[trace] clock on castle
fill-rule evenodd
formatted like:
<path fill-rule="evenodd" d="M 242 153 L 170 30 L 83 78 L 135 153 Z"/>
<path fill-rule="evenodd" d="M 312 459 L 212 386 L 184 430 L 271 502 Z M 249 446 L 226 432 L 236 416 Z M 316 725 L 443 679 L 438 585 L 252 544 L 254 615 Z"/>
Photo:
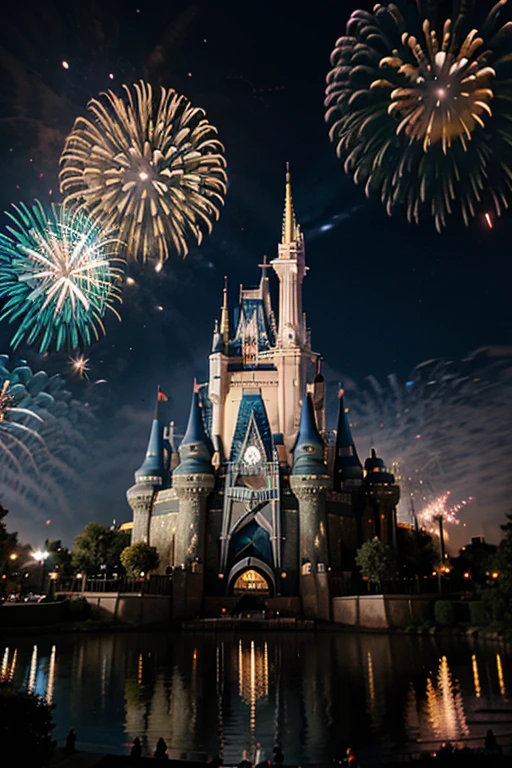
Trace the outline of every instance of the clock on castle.
<path fill-rule="evenodd" d="M 337 430 L 326 430 L 324 406 L 324 379 L 320 371 L 319 354 L 313 350 L 302 304 L 302 285 L 306 272 L 304 239 L 293 209 L 290 176 L 287 168 L 284 221 L 277 257 L 263 266 L 259 287 L 240 290 L 239 305 L 230 313 L 225 285 L 220 320 L 215 322 L 208 382 L 194 387 L 189 420 L 183 440 L 177 449 L 157 418 L 153 420 L 146 456 L 126 496 L 133 512 L 132 541 L 146 541 L 158 548 L 161 573 L 172 572 L 174 617 L 219 616 L 222 609 L 235 610 L 237 602 L 248 593 L 269 610 L 292 616 L 330 620 L 332 595 L 346 592 L 354 575 L 355 553 L 363 541 L 375 536 L 394 544 L 399 488 L 374 451 L 362 467 L 353 441 L 341 392 Z M 277 317 L 272 308 L 268 273 L 271 267 L 280 282 Z"/>

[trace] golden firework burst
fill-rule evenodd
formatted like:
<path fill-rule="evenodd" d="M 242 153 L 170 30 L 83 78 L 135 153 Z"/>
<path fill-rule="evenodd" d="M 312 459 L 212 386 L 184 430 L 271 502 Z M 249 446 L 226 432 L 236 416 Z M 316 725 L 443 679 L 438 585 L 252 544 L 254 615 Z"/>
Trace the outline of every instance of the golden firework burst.
<path fill-rule="evenodd" d="M 170 89 L 160 88 L 159 97 L 148 83 L 141 81 L 132 87 L 124 86 L 125 100 L 110 90 L 89 102 L 88 109 L 93 118 L 78 117 L 66 142 L 60 161 L 60 186 L 67 205 L 85 206 L 99 220 L 118 229 L 120 237 L 126 244 L 128 258 L 143 262 L 150 261 L 160 266 L 173 251 L 182 256 L 187 254 L 189 241 L 200 244 L 205 233 L 210 233 L 223 205 L 227 182 L 223 144 L 218 140 L 216 128 L 208 122 L 202 109 L 195 107 L 183 96 Z"/>

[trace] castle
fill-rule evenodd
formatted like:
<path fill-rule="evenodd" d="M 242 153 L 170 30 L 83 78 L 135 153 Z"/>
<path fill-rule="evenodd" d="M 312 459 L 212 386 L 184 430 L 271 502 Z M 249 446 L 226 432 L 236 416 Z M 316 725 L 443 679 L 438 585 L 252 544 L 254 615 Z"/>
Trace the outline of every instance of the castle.
<path fill-rule="evenodd" d="M 283 229 L 276 259 L 261 265 L 262 275 L 258 288 L 240 289 L 239 304 L 230 317 L 225 285 L 220 320 L 215 323 L 207 384 L 195 385 L 186 432 L 177 451 L 171 435 L 164 433 L 156 410 L 145 458 L 126 497 L 133 511 L 132 541 L 147 541 L 158 549 L 161 573 L 173 573 L 173 612 L 176 618 L 219 615 L 222 610 L 233 611 L 243 595 L 255 595 L 267 608 L 283 614 L 329 621 L 333 591 L 339 593 L 355 572 L 355 552 L 362 542 L 375 536 L 390 544 L 394 544 L 399 487 L 374 451 L 362 467 L 353 440 L 341 391 L 337 431 L 328 433 L 325 422 L 325 382 L 320 370 L 320 355 L 313 350 L 302 306 L 302 285 L 306 272 L 304 237 L 295 218 L 289 171 L 287 167 Z M 273 311 L 267 271 L 271 268 L 280 280 L 277 319 Z"/>

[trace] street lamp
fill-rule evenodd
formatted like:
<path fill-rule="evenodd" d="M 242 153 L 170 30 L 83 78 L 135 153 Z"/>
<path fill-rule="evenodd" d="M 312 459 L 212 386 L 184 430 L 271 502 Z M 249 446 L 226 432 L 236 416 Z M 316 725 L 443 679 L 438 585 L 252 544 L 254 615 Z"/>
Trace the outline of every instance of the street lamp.
<path fill-rule="evenodd" d="M 49 557 L 49 553 L 45 551 L 41 550 L 36 551 L 31 554 L 33 558 L 40 563 L 41 567 L 41 587 L 40 592 L 43 593 L 45 584 L 45 560 Z"/>

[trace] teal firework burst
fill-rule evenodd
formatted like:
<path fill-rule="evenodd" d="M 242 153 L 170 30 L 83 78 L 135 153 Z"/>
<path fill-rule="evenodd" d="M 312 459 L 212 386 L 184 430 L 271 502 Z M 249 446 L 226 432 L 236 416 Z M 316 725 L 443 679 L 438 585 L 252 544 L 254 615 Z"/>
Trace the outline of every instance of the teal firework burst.
<path fill-rule="evenodd" d="M 121 300 L 120 284 L 123 273 L 123 260 L 117 255 L 120 243 L 111 232 L 101 228 L 85 211 L 72 211 L 61 205 L 53 204 L 47 212 L 38 200 L 30 208 L 23 204 L 13 206 L 15 212 L 5 212 L 10 220 L 6 233 L 0 234 L 0 297 L 6 299 L 0 319 L 19 323 L 10 345 L 15 349 L 23 341 L 29 345 L 38 344 L 41 354 L 52 348 L 58 350 L 65 348 L 75 349 L 82 344 L 88 345 L 105 333 L 103 319 L 109 309 L 120 319 L 114 305 Z"/>

